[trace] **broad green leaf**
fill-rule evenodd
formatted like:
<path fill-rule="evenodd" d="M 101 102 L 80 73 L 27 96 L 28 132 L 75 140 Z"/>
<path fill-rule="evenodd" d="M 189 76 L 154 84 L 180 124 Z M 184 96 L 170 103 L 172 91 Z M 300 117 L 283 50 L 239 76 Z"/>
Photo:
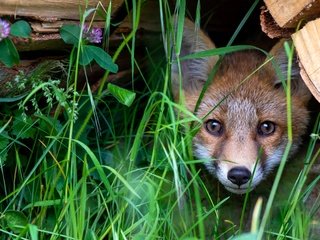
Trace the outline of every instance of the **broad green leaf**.
<path fill-rule="evenodd" d="M 58 133 L 63 127 L 59 120 L 52 117 L 48 115 L 49 116 L 41 115 L 37 115 L 40 121 L 39 126 L 40 130 L 47 133 L 54 134 Z"/>
<path fill-rule="evenodd" d="M 5 149 L 9 143 L 9 137 L 7 131 L 2 131 L 2 133 L 0 133 L 0 153 L 1 151 L 1 150 Z"/>
<path fill-rule="evenodd" d="M 134 100 L 136 95 L 137 94 L 133 92 L 115 85 L 110 83 L 108 85 L 108 89 L 113 96 L 122 104 L 126 105 L 126 106 L 130 107 Z"/>
<path fill-rule="evenodd" d="M 118 71 L 118 65 L 114 63 L 110 55 L 102 49 L 94 46 L 91 46 L 91 50 L 93 50 L 93 53 L 92 51 L 95 60 L 103 69 L 108 70 L 113 73 L 119 72 Z"/>
<path fill-rule="evenodd" d="M 81 31 L 80 26 L 76 25 L 65 25 L 60 28 L 60 35 L 64 42 L 68 44 L 70 44 L 77 45 L 79 41 L 80 37 L 80 33 Z"/>
<path fill-rule="evenodd" d="M 19 63 L 19 55 L 13 43 L 10 39 L 7 38 L 1 41 L 0 42 L 0 61 L 8 67 L 12 67 L 14 65 Z"/>
<path fill-rule="evenodd" d="M 26 217 L 22 212 L 18 211 L 11 210 L 4 213 L 4 218 L 6 221 L 8 227 L 12 230 L 16 232 L 20 232 L 27 226 L 28 222 L 28 221 Z"/>
<path fill-rule="evenodd" d="M 26 119 L 26 121 L 23 120 L 22 117 L 18 117 L 14 120 L 13 125 L 13 127 L 12 134 L 22 139 L 28 138 L 32 138 L 35 134 L 37 130 L 34 126 L 34 122 L 35 123 L 30 117 Z"/>
<path fill-rule="evenodd" d="M 89 57 L 93 57 L 93 58 L 103 69 L 108 70 L 111 72 L 115 73 L 118 71 L 118 67 L 113 61 L 111 57 L 107 52 L 100 48 L 95 46 L 89 45 L 84 49 L 86 49 L 85 52 Z"/>
<path fill-rule="evenodd" d="M 79 59 L 79 63 L 84 66 L 88 65 L 94 58 L 94 57 L 91 50 L 90 51 L 90 46 L 88 45 L 83 45 L 81 48 L 81 54 Z"/>
<path fill-rule="evenodd" d="M 10 28 L 10 34 L 17 37 L 28 38 L 30 36 L 31 32 L 31 28 L 29 24 L 25 21 L 23 19 L 12 24 Z"/>
<path fill-rule="evenodd" d="M 81 52 L 80 59 L 79 61 L 81 65 L 88 65 L 93 59 L 104 69 L 114 73 L 118 71 L 118 65 L 114 64 L 112 59 L 110 55 L 102 49 L 98 47 L 90 45 L 84 45 Z"/>

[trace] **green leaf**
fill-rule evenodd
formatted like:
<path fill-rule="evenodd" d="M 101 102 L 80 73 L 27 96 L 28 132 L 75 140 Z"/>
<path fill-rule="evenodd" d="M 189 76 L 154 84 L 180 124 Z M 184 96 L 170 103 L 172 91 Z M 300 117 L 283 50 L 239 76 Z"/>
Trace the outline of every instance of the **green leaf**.
<path fill-rule="evenodd" d="M 106 177 L 106 174 L 105 174 L 103 169 L 104 167 L 106 169 L 113 173 L 123 184 L 131 193 L 139 199 L 141 199 L 139 195 L 126 179 L 118 172 L 114 168 L 107 166 L 102 166 L 101 164 L 95 155 L 89 147 L 82 142 L 77 140 L 74 140 L 74 142 L 75 142 L 81 146 L 86 152 L 92 161 L 95 166 L 95 167 L 99 174 L 102 181 L 106 182 L 106 185 L 107 189 L 110 187 L 109 182 Z M 106 181 L 103 180 L 105 179 Z"/>
<path fill-rule="evenodd" d="M 81 48 L 81 54 L 79 59 L 79 63 L 84 66 L 88 65 L 94 58 L 94 57 L 91 50 L 90 51 L 90 46 L 86 45 L 83 45 Z"/>
<path fill-rule="evenodd" d="M 14 65 L 19 63 L 19 55 L 13 43 L 10 39 L 7 38 L 1 41 L 0 42 L 0 61 L 8 67 L 12 67 Z"/>
<path fill-rule="evenodd" d="M 36 133 L 37 130 L 35 129 L 34 124 L 35 123 L 30 117 L 26 119 L 26 121 L 23 120 L 22 117 L 18 117 L 14 120 L 13 125 L 13 127 L 12 134 L 22 139 L 29 138 L 33 138 Z"/>
<path fill-rule="evenodd" d="M 29 208 L 38 207 L 47 207 L 56 206 L 60 204 L 61 204 L 61 199 L 55 199 L 57 200 L 52 200 L 36 201 L 31 203 L 27 205 L 22 209 L 25 210 Z"/>
<path fill-rule="evenodd" d="M 7 160 L 8 156 L 8 151 L 4 150 L 0 151 L 0 166 L 2 169 L 5 164 Z"/>
<path fill-rule="evenodd" d="M 8 227 L 12 230 L 16 232 L 20 232 L 27 226 L 28 222 L 27 218 L 22 212 L 18 211 L 11 210 L 4 213 L 4 218 L 6 221 Z"/>
<path fill-rule="evenodd" d="M 183 34 L 184 23 L 185 15 L 185 9 L 186 5 L 185 1 L 180 1 L 179 4 L 180 2 L 179 10 L 177 27 L 176 32 L 176 52 L 179 56 L 180 55 L 182 42 Z"/>
<path fill-rule="evenodd" d="M 89 58 L 86 60 L 90 60 L 92 58 L 104 69 L 109 71 L 115 73 L 118 71 L 118 67 L 113 61 L 110 55 L 102 49 L 98 47 L 90 45 L 85 45 L 87 46 L 83 46 L 83 50 L 82 55 L 84 55 L 83 58 Z"/>
<path fill-rule="evenodd" d="M 95 233 L 92 229 L 88 229 L 88 230 L 85 236 L 85 240 L 94 240 L 98 239 L 95 234 Z"/>
<path fill-rule="evenodd" d="M 113 63 L 113 61 L 111 57 L 107 52 L 100 48 L 95 46 L 90 46 L 90 48 L 94 57 L 95 60 L 103 69 L 108 70 L 113 73 L 114 73 L 118 72 L 118 68 L 117 64 Z"/>
<path fill-rule="evenodd" d="M 58 133 L 63 127 L 59 120 L 54 118 L 50 116 L 41 115 L 37 115 L 40 121 L 39 125 L 39 129 L 43 132 L 50 135 L 54 134 L 58 134 Z"/>
<path fill-rule="evenodd" d="M 258 50 L 262 52 L 267 55 L 268 55 L 268 53 L 261 49 L 250 45 L 238 45 L 236 46 L 232 46 L 216 48 L 202 51 L 194 53 L 191 54 L 180 58 L 181 61 L 184 60 L 192 59 L 197 58 L 201 58 L 213 56 L 217 55 L 221 55 L 230 53 L 238 51 L 247 50 Z"/>
<path fill-rule="evenodd" d="M 10 97 L 0 98 L 0 103 L 5 103 L 18 101 L 25 97 L 27 94 L 21 94 L 23 95 L 18 95 L 14 97 Z"/>
<path fill-rule="evenodd" d="M 29 235 L 30 233 L 31 240 L 38 240 L 38 227 L 35 225 L 30 224 L 28 225 L 29 231 Z"/>
<path fill-rule="evenodd" d="M 6 148 L 9 143 L 9 137 L 7 131 L 2 131 L 2 133 L 0 133 L 0 152 Z"/>
<path fill-rule="evenodd" d="M 126 106 L 130 107 L 134 100 L 136 95 L 137 94 L 133 92 L 115 85 L 110 83 L 108 85 L 108 89 L 110 92 L 120 103 L 125 105 Z"/>
<path fill-rule="evenodd" d="M 65 25 L 60 28 L 60 35 L 64 42 L 68 44 L 70 44 L 77 45 L 80 39 L 80 34 L 81 30 L 80 26 L 76 25 Z"/>
<path fill-rule="evenodd" d="M 10 28 L 10 34 L 17 37 L 28 38 L 30 36 L 31 32 L 31 28 L 29 24 L 25 21 L 23 19 L 12 24 Z"/>

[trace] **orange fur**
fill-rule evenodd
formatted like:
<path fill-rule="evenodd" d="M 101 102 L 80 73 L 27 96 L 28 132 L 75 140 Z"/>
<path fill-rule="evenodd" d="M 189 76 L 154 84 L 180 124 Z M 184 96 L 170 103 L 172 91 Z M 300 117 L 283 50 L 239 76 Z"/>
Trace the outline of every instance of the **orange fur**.
<path fill-rule="evenodd" d="M 194 139 L 194 152 L 197 157 L 205 159 L 207 168 L 212 174 L 216 175 L 220 182 L 230 191 L 240 194 L 252 189 L 261 182 L 270 171 L 279 163 L 288 140 L 287 133 L 286 94 L 273 67 L 270 63 L 248 78 L 267 58 L 257 51 L 244 51 L 231 54 L 225 56 L 217 73 L 207 90 L 196 113 L 199 118 L 203 119 L 203 125 Z M 185 102 L 190 111 L 193 111 L 205 81 L 204 76 L 208 77 L 210 71 L 216 62 L 216 58 L 212 57 L 206 59 L 182 61 L 182 78 Z M 308 112 L 306 107 L 310 94 L 294 68 L 292 79 L 293 83 L 292 98 L 293 144 L 291 153 L 295 152 L 301 142 L 301 136 L 305 133 L 308 122 Z M 213 43 L 207 44 L 209 40 L 203 33 L 195 39 L 201 43 L 189 42 L 192 25 L 187 19 L 187 24 L 185 28 L 186 36 L 183 44 L 185 55 L 198 51 L 194 46 L 202 45 L 201 50 L 205 50 L 214 47 Z M 281 70 L 286 74 L 286 57 L 279 43 L 271 52 L 280 66 Z M 176 101 L 178 101 L 178 82 L 177 66 L 173 66 L 172 71 L 173 90 Z M 222 128 L 221 133 L 213 134 L 208 130 L 207 123 L 213 120 L 217 121 Z M 271 134 L 261 134 L 261 128 L 268 128 L 275 126 Z M 253 180 L 249 190 L 248 175 Z"/>

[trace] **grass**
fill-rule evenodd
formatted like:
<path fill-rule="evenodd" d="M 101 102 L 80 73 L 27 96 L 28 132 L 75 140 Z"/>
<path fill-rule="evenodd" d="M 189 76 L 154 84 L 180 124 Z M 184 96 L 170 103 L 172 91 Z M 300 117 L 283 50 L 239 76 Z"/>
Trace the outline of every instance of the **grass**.
<path fill-rule="evenodd" d="M 16 99 L 2 106 L 0 138 L 1 159 L 0 208 L 0 239 L 213 239 L 309 239 L 320 201 L 313 202 L 309 208 L 305 207 L 307 199 L 318 184 L 319 177 L 310 180 L 312 166 L 320 154 L 315 145 L 320 129 L 319 116 L 312 131 L 315 137 L 310 139 L 307 151 L 302 157 L 305 164 L 290 177 L 290 184 L 282 184 L 286 179 L 285 155 L 276 175 L 270 194 L 258 201 L 259 192 L 248 194 L 246 201 L 223 193 L 218 184 L 208 181 L 199 168 L 201 161 L 192 156 L 192 122 L 202 122 L 183 106 L 173 102 L 170 91 L 170 57 L 158 63 L 152 51 L 143 59 L 151 63 L 149 77 L 132 75 L 132 89 L 136 94 L 135 102 L 129 107 L 122 104 L 112 95 L 107 86 L 108 71 L 104 76 L 97 92 L 93 95 L 89 85 L 85 90 L 77 92 L 80 46 L 78 54 L 74 51 L 71 60 L 75 65 L 65 66 L 69 85 L 62 91 L 56 81 L 45 74 L 37 75 L 38 83 L 22 100 Z M 131 65 L 140 68 L 140 64 L 135 58 L 135 37 L 141 11 L 141 1 L 133 2 L 134 30 L 121 42 L 113 56 L 115 62 L 122 51 L 127 50 L 131 53 Z M 168 37 L 172 27 L 169 21 L 171 13 L 167 1 L 161 1 L 160 11 L 164 43 L 170 44 Z M 176 52 L 179 57 L 186 1 L 178 1 L 176 9 L 179 21 Z M 232 47 L 231 39 L 229 46 L 207 54 L 223 54 L 248 47 Z M 256 1 L 235 32 L 234 39 L 255 7 Z M 106 12 L 106 25 L 110 24 L 110 12 Z M 42 105 L 44 98 L 49 104 Z M 250 210 L 255 209 L 252 219 Z M 291 129 L 289 113 L 288 128 Z"/>

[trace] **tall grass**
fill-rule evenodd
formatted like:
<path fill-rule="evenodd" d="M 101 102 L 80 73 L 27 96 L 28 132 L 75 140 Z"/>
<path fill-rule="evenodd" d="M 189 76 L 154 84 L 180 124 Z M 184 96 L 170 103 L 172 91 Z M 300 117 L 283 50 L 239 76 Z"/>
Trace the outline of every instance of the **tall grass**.
<path fill-rule="evenodd" d="M 320 154 L 315 148 L 316 138 L 320 131 L 319 116 L 313 130 L 315 137 L 310 139 L 309 147 L 304 158 L 304 165 L 295 178 L 286 200 L 280 209 L 280 219 L 275 225 L 272 220 L 278 218 L 275 200 L 280 183 L 286 157 L 284 157 L 266 205 L 250 201 L 250 192 L 244 205 L 234 204 L 234 196 L 222 194 L 217 184 L 207 181 L 200 168 L 201 160 L 194 158 L 192 152 L 192 122 L 201 124 L 201 120 L 183 106 L 173 101 L 170 88 L 171 54 L 159 60 L 156 53 L 149 49 L 143 62 L 151 62 L 148 77 L 133 74 L 128 88 L 136 92 L 136 99 L 130 107 L 123 105 L 113 97 L 106 86 L 109 72 L 105 73 L 97 93 L 92 93 L 89 85 L 81 92 L 77 88 L 80 52 L 73 52 L 70 58 L 70 65 L 66 67 L 68 83 L 63 92 L 50 77 L 38 76 L 39 84 L 22 101 L 22 109 L 16 100 L 2 107 L 0 138 L 1 155 L 0 164 L 1 179 L 0 188 L 0 239 L 193 239 L 308 239 L 311 235 L 311 223 L 320 203 L 314 202 L 312 207 L 305 209 L 305 201 L 318 183 L 319 177 L 307 182 L 312 166 Z M 178 15 L 179 26 L 177 32 L 173 32 L 172 12 L 167 1 L 159 1 L 163 43 L 167 53 L 173 52 L 179 60 L 186 1 L 177 1 L 174 13 Z M 117 60 L 123 51 L 130 51 L 132 68 L 140 69 L 140 63 L 135 57 L 136 36 L 142 5 L 141 1 L 133 1 L 133 30 L 121 43 L 113 55 L 113 61 Z M 232 42 L 245 23 L 258 1 L 256 0 L 237 29 L 228 46 L 208 53 L 223 55 L 229 52 L 254 47 L 250 46 L 231 46 Z M 48 98 L 48 91 L 52 93 L 51 104 L 41 105 L 41 101 Z M 106 14 L 106 27 L 110 28 L 110 7 Z M 170 47 L 172 34 L 176 34 L 175 50 Z M 250 205 L 257 205 L 251 220 Z M 33 108 L 35 102 L 39 102 L 40 113 Z"/>

